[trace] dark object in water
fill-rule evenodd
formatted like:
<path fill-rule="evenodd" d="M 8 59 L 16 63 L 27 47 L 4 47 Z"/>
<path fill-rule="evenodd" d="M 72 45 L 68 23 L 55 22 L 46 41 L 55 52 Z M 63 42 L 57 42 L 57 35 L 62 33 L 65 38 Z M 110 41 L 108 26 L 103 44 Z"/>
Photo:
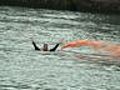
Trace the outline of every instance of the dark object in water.
<path fill-rule="evenodd" d="M 34 45 L 35 50 L 39 50 L 40 51 L 42 49 L 38 48 L 38 46 L 34 43 L 36 42 L 32 41 L 33 47 Z"/>
<path fill-rule="evenodd" d="M 42 49 L 39 48 L 34 41 L 32 41 L 33 47 L 34 45 L 35 50 L 40 51 L 50 51 L 51 52 L 56 51 L 60 44 L 61 43 L 56 44 L 55 47 L 51 48 L 53 49 L 48 50 L 48 44 L 44 44 Z"/>

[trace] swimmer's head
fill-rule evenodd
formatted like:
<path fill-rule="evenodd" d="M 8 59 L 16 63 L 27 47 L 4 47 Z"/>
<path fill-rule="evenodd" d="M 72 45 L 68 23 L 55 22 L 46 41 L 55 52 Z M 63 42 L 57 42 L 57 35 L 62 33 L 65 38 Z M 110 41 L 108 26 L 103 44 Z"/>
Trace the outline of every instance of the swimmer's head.
<path fill-rule="evenodd" d="M 48 51 L 48 44 L 44 44 L 43 47 L 43 51 Z"/>

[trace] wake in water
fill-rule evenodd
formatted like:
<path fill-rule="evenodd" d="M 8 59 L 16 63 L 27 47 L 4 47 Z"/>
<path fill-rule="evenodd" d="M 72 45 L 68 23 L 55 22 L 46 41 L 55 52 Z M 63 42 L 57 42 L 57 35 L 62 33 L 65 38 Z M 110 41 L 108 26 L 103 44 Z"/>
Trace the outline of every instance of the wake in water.
<path fill-rule="evenodd" d="M 110 54 L 111 55 L 115 57 L 119 57 L 120 59 L 120 44 L 115 44 L 102 41 L 87 40 L 86 40 L 78 40 L 70 42 L 69 42 L 62 46 L 62 49 L 69 48 L 79 47 L 84 46 L 88 46 L 94 48 L 92 49 L 103 51 Z"/>

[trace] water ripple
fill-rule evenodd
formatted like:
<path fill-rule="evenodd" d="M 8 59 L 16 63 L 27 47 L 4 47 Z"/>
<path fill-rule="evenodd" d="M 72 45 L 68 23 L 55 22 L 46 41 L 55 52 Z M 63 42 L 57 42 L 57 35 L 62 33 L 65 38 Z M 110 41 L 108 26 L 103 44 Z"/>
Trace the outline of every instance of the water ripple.
<path fill-rule="evenodd" d="M 34 48 L 31 43 L 31 38 L 34 39 L 38 46 L 42 47 L 43 43 L 49 43 L 51 48 L 57 43 L 58 43 L 61 38 L 65 38 L 65 42 L 80 39 L 104 40 L 107 41 L 116 42 L 116 43 L 120 42 L 120 24 L 120 19 L 118 15 L 103 15 L 87 13 L 72 12 L 66 11 L 45 10 L 43 9 L 33 9 L 14 7 L 0 7 L 0 47 L 0 90 L 99 90 L 97 89 L 104 90 L 119 90 L 120 78 L 119 79 L 120 71 L 120 63 L 119 59 L 110 56 L 104 53 L 100 53 L 89 48 L 84 48 L 70 49 L 61 51 L 59 47 L 56 52 L 49 53 L 51 52 L 44 52 L 34 51 Z"/>

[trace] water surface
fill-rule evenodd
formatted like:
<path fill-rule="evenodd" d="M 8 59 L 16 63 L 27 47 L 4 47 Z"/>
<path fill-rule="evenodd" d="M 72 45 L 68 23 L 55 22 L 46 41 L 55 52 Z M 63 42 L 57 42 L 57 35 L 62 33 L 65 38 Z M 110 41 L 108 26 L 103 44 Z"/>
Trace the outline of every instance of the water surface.
<path fill-rule="evenodd" d="M 69 49 L 64 51 L 60 51 L 60 47 L 57 52 L 48 53 L 50 52 L 41 52 L 35 51 L 31 43 L 31 38 L 35 40 L 35 41 L 40 47 L 44 43 L 50 43 L 50 49 L 63 37 L 66 41 L 70 41 L 78 39 L 83 39 L 100 40 L 109 41 L 115 43 L 120 43 L 120 15 L 102 15 L 98 14 L 84 13 L 64 11 L 47 10 L 39 9 L 33 9 L 13 7 L 0 7 L 0 90 L 120 90 L 120 63 L 119 59 L 113 58 L 103 53 L 97 52 L 88 48 L 79 48 Z"/>

